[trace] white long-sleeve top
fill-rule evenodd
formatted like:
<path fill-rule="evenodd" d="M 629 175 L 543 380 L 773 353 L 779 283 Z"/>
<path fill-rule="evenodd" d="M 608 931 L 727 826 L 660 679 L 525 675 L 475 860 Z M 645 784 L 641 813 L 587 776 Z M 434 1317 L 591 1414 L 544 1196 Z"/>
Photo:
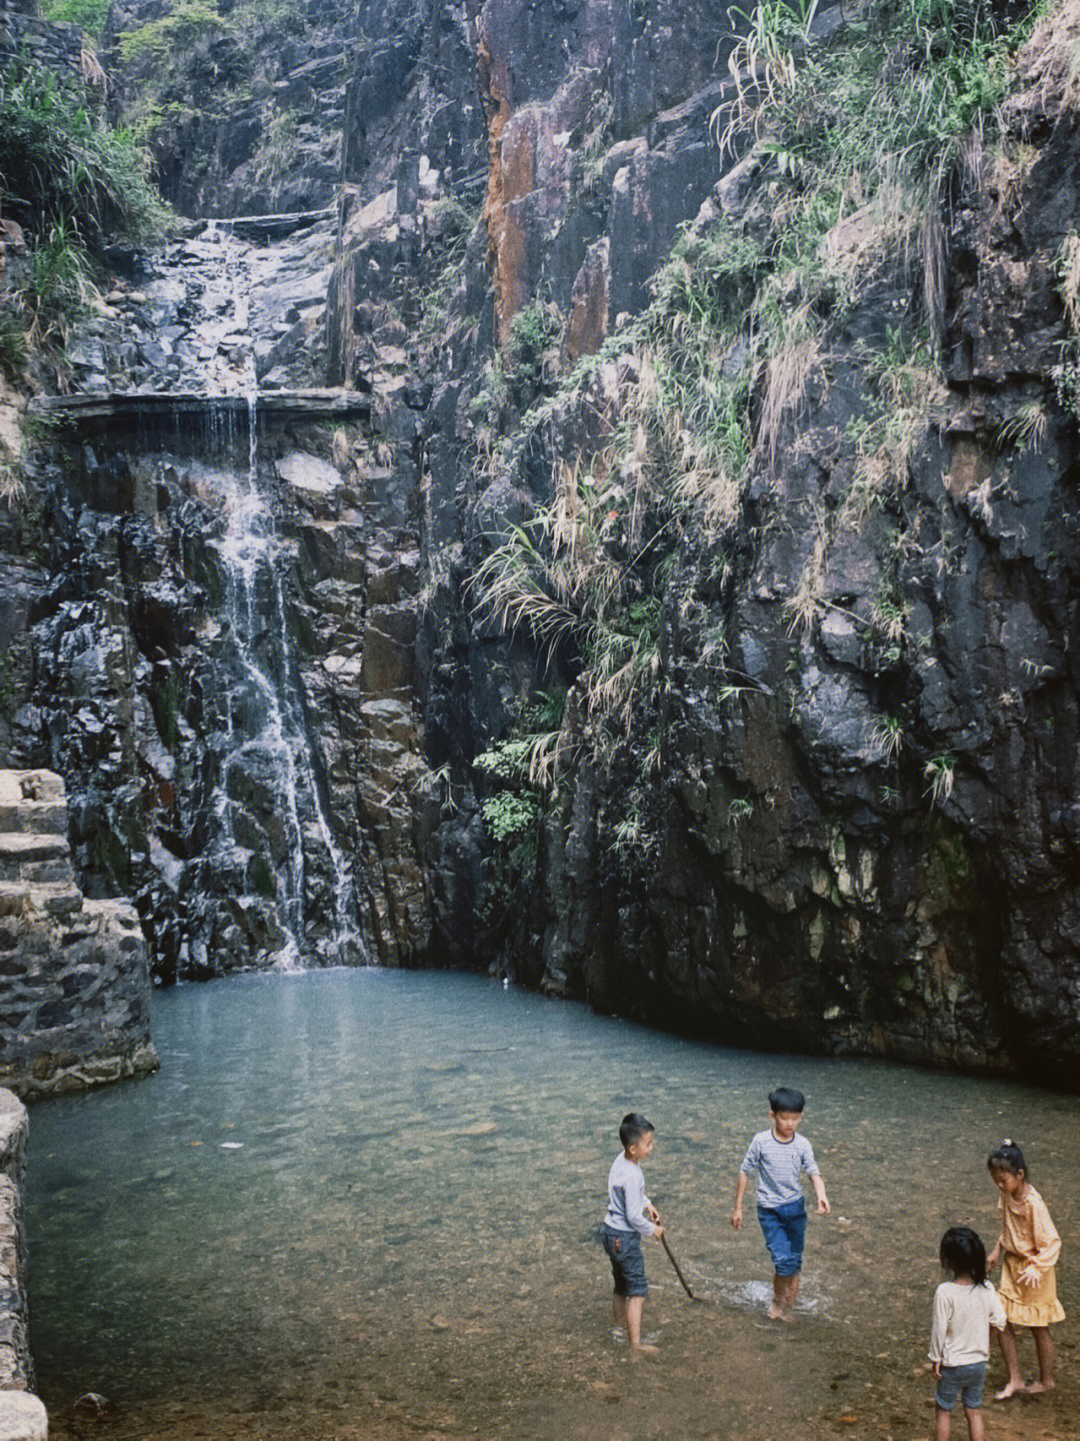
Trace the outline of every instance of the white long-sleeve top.
<path fill-rule="evenodd" d="M 641 1166 L 627 1159 L 624 1152 L 620 1152 L 611 1166 L 608 1182 L 609 1203 L 604 1223 L 615 1230 L 628 1231 L 634 1230 L 644 1235 L 652 1235 L 655 1229 L 654 1224 L 645 1214 L 645 1208 L 652 1205 L 645 1193 L 644 1177 Z"/>
<path fill-rule="evenodd" d="M 976 1364 L 989 1359 L 989 1326 L 1002 1330 L 1006 1323 L 1005 1311 L 997 1291 L 989 1281 L 978 1286 L 950 1281 L 938 1285 L 934 1300 L 931 1340 L 928 1354 L 931 1362 L 951 1367 Z"/>

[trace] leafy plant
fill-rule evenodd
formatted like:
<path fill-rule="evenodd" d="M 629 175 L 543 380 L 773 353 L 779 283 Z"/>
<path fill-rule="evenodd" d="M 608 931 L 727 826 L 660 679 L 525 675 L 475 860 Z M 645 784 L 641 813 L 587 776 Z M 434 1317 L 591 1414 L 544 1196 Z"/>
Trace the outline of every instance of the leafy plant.
<path fill-rule="evenodd" d="M 951 753 L 941 753 L 929 759 L 924 767 L 924 775 L 930 785 L 927 793 L 930 797 L 931 805 L 941 807 L 949 800 L 954 786 L 956 759 Z"/>
<path fill-rule="evenodd" d="M 796 51 L 806 42 L 817 6 L 817 0 L 762 0 L 748 11 L 734 5 L 728 12 L 735 41 L 727 61 L 734 88 L 734 98 L 725 102 L 713 112 L 711 122 L 721 151 L 732 149 L 746 132 L 756 132 L 768 102 L 776 103 L 781 97 L 794 91 L 797 81 Z"/>
<path fill-rule="evenodd" d="M 1021 451 L 1029 449 L 1039 451 L 1045 436 L 1048 419 L 1046 407 L 1040 400 L 1033 400 L 1023 404 L 1013 416 L 999 426 L 996 437 L 996 443 L 1001 449 L 1014 448 Z"/>
<path fill-rule="evenodd" d="M 754 806 L 752 801 L 746 798 L 734 798 L 728 803 L 728 824 L 734 827 L 738 826 L 742 821 L 748 819 L 754 813 Z"/>
<path fill-rule="evenodd" d="M 31 278 L 14 292 L 0 322 L 0 365 L 12 379 L 22 374 L 34 350 L 62 334 L 93 291 L 94 256 L 106 237 L 121 234 L 140 242 L 162 231 L 168 213 L 148 180 L 146 158 L 128 131 L 112 129 L 86 106 L 84 95 L 76 79 L 61 79 L 20 59 L 0 78 L 0 201 L 4 210 L 23 227 L 31 252 Z"/>
<path fill-rule="evenodd" d="M 872 734 L 874 742 L 883 753 L 887 762 L 893 762 L 902 750 L 904 737 L 903 722 L 899 717 L 886 714 L 875 715 Z"/>
<path fill-rule="evenodd" d="M 504 357 L 506 378 L 512 394 L 522 408 L 528 406 L 545 390 L 549 377 L 546 373 L 547 353 L 558 339 L 562 321 L 556 307 L 532 300 L 517 311 L 511 322 Z"/>
<path fill-rule="evenodd" d="M 0 656 L 0 718 L 10 725 L 14 719 L 15 712 L 16 690 L 11 654 L 10 650 L 5 650 Z"/>
<path fill-rule="evenodd" d="M 518 841 L 530 835 L 540 815 L 539 805 L 535 798 L 510 791 L 503 791 L 484 799 L 481 804 L 481 811 L 486 828 L 494 841 L 504 844 L 510 841 Z"/>

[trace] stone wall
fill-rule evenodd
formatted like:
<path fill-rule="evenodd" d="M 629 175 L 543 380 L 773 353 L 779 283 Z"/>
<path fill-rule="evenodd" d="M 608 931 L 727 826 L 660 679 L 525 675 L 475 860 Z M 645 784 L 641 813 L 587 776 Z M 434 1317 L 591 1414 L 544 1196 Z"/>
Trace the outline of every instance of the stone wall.
<path fill-rule="evenodd" d="M 67 835 L 67 810 L 62 779 L 48 771 L 0 771 L 0 983 L 3 993 L 3 1015 L 0 1024 L 0 1081 L 25 1097 L 75 1090 L 156 1069 L 158 1062 L 149 1034 L 149 987 L 146 948 L 135 911 L 123 900 L 86 900 L 75 881 Z"/>
<path fill-rule="evenodd" d="M 25 1286 L 27 1257 L 21 1210 L 21 1197 L 28 1127 L 26 1109 L 12 1092 L 0 1089 L 0 1441 L 43 1441 L 47 1434 L 46 1413 L 41 1402 L 29 1392 L 35 1383 L 28 1341 L 28 1318 Z"/>
<path fill-rule="evenodd" d="M 61 73 L 74 72 L 88 79 L 97 72 L 91 61 L 85 60 L 86 36 L 78 25 L 43 21 L 36 12 L 37 6 L 24 0 L 0 0 L 0 70 L 20 55 L 25 55 L 43 68 Z"/>

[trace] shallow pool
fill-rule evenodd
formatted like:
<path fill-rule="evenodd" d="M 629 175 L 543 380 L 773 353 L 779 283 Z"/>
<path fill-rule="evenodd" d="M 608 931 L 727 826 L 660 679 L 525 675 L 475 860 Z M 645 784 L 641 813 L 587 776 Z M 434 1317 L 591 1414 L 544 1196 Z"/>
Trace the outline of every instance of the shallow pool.
<path fill-rule="evenodd" d="M 231 979 L 157 994 L 152 1029 L 163 1067 L 153 1078 L 33 1108 L 28 1186 L 33 1344 L 40 1388 L 61 1437 L 68 1405 L 84 1391 L 101 1392 L 120 1408 L 110 1435 L 320 1437 L 716 1437 L 771 1441 L 783 1435 L 930 1436 L 924 1363 L 938 1239 L 946 1224 L 973 1223 L 990 1243 L 997 1213 L 984 1157 L 1004 1133 L 1018 1139 L 1067 1244 L 1058 1281 L 1067 1311 L 1079 1307 L 1080 1196 L 1075 1099 L 1002 1083 L 864 1062 L 765 1056 L 686 1041 L 472 976 L 344 970 Z M 737 1237 L 727 1225 L 735 1174 L 751 1132 L 767 1123 L 766 1092 L 783 1081 L 808 1093 L 806 1123 L 834 1202 L 830 1219 L 811 1218 L 801 1313 L 792 1328 L 764 1320 L 768 1264 L 753 1214 Z M 645 1110 L 658 1130 L 646 1181 L 699 1303 L 688 1302 L 658 1246 L 646 1250 L 652 1292 L 644 1322 L 662 1357 L 633 1367 L 610 1333 L 609 1272 L 596 1238 L 620 1116 L 631 1108 Z M 1011 1436 L 1077 1434 L 1071 1319 L 1058 1329 L 1061 1384 L 1055 1397 L 1008 1412 Z"/>

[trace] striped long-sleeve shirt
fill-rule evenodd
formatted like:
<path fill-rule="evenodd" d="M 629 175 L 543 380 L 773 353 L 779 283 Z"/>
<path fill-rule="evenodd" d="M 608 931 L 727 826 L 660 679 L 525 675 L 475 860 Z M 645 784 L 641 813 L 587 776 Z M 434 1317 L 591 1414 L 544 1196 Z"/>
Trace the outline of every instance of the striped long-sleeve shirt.
<path fill-rule="evenodd" d="M 802 1194 L 800 1179 L 803 1173 L 813 1176 L 820 1173 L 810 1142 L 797 1133 L 787 1142 L 780 1142 L 770 1129 L 758 1133 L 753 1137 L 741 1167 L 742 1172 L 750 1174 L 757 1170 L 757 1205 L 767 1209 L 773 1209 L 798 1199 Z"/>

